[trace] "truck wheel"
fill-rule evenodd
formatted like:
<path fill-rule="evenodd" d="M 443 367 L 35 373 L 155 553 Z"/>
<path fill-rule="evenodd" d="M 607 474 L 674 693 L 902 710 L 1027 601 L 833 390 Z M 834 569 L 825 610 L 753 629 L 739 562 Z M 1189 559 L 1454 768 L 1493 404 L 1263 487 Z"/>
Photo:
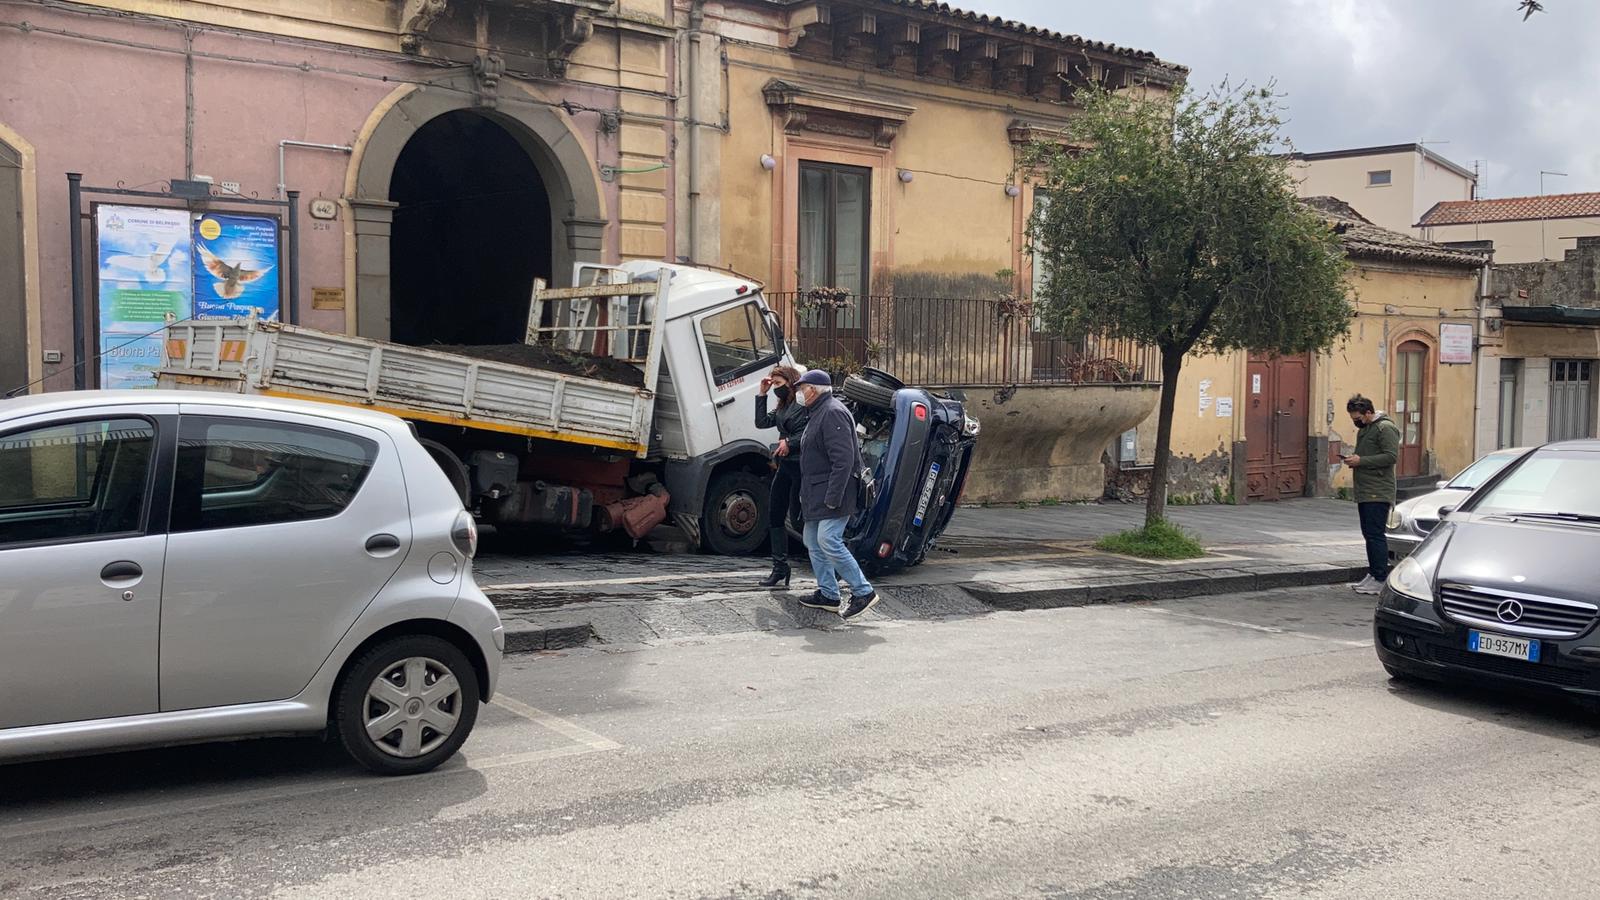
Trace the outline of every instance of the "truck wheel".
<path fill-rule="evenodd" d="M 715 476 L 710 483 L 702 523 L 703 540 L 709 550 L 720 555 L 741 556 L 755 553 L 767 536 L 769 485 L 765 479 L 746 471 L 728 471 Z"/>
<path fill-rule="evenodd" d="M 844 381 L 842 391 L 846 398 L 867 407 L 886 410 L 892 410 L 896 389 L 856 375 L 850 375 Z"/>

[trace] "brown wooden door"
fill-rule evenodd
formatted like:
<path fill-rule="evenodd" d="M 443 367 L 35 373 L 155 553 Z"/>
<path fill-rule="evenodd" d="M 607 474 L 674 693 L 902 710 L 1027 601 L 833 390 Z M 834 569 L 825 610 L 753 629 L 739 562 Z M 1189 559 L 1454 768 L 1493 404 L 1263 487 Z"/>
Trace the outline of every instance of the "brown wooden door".
<path fill-rule="evenodd" d="M 1304 496 L 1308 473 L 1309 382 L 1309 357 L 1305 355 L 1286 357 L 1252 355 L 1248 363 L 1246 390 L 1246 500 L 1275 500 Z"/>
<path fill-rule="evenodd" d="M 1400 456 L 1397 465 L 1397 475 L 1402 477 L 1422 474 L 1425 446 L 1425 375 L 1428 362 L 1428 346 L 1418 341 L 1405 341 L 1398 349 L 1395 372 L 1394 401 L 1392 415 L 1401 432 Z"/>

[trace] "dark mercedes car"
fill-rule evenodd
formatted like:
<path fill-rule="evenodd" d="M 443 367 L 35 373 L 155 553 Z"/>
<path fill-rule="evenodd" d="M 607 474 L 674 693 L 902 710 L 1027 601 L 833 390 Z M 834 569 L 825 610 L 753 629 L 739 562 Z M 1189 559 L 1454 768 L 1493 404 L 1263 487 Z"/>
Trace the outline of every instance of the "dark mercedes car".
<path fill-rule="evenodd" d="M 1519 688 L 1560 691 L 1593 699 L 1600 698 L 1600 577 L 1600 441 L 1586 440 L 1545 445 L 1507 466 L 1445 515 L 1425 541 L 1393 570 L 1379 597 L 1373 628 L 1377 652 L 1385 668 L 1395 677 L 1472 680 Z"/>
<path fill-rule="evenodd" d="M 979 421 L 966 415 L 961 400 L 906 385 L 887 373 L 870 368 L 846 379 L 840 390 L 858 423 L 866 465 L 875 471 L 879 494 L 872 508 L 856 516 L 846 534 L 847 544 L 869 573 L 887 573 L 918 564 L 932 551 L 955 512 L 967 477 L 979 429 Z"/>

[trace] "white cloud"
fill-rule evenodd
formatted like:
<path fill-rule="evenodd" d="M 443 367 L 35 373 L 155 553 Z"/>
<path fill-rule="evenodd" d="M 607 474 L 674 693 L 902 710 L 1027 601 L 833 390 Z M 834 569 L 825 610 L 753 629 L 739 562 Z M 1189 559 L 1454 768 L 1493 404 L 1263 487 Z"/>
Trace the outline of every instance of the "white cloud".
<path fill-rule="evenodd" d="M 1512 0 L 1050 0 L 966 0 L 958 5 L 1089 38 L 1148 50 L 1191 68 L 1193 83 L 1206 86 L 1227 78 L 1257 82 L 1275 80 L 1289 107 L 1288 135 L 1299 149 L 1311 151 L 1428 140 L 1438 152 L 1465 165 L 1487 160 L 1489 195 L 1536 194 L 1540 168 L 1569 172 L 1560 191 L 1600 191 L 1600 150 L 1592 140 L 1600 131 L 1600 54 L 1592 53 L 1593 36 L 1600 34 L 1600 2 L 1556 0 L 1525 23 Z"/>

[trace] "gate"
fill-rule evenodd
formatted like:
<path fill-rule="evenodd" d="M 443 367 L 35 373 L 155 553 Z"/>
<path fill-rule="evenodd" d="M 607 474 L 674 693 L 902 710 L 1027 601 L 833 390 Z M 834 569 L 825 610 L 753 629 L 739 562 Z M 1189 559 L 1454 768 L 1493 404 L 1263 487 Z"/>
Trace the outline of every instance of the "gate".
<path fill-rule="evenodd" d="M 1248 401 L 1246 405 L 1246 499 L 1250 501 L 1269 501 L 1305 496 L 1308 468 L 1309 355 L 1287 357 L 1252 355 L 1249 360 L 1247 377 Z"/>
<path fill-rule="evenodd" d="M 1556 441 L 1595 436 L 1592 429 L 1592 378 L 1594 362 L 1590 360 L 1568 360 L 1551 360 L 1549 429 L 1548 440 Z"/>

